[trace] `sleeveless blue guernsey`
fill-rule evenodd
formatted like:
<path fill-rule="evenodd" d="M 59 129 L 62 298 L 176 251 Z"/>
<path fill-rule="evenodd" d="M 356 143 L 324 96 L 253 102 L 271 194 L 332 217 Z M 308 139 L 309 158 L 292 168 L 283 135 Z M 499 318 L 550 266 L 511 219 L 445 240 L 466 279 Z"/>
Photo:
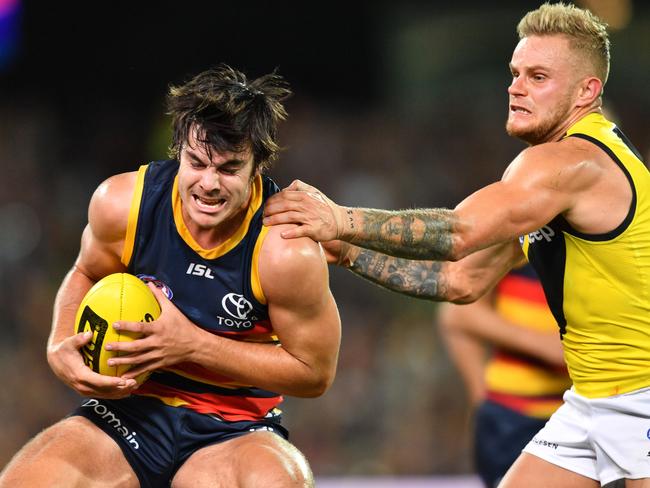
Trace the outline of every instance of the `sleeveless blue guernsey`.
<path fill-rule="evenodd" d="M 241 227 L 228 240 L 216 248 L 205 250 L 197 244 L 185 226 L 181 213 L 181 203 L 177 188 L 178 161 L 172 160 L 153 162 L 140 167 L 130 212 L 122 260 L 130 272 L 144 280 L 161 282 L 168 297 L 196 325 L 212 333 L 236 340 L 277 343 L 269 318 L 265 299 L 259 281 L 257 262 L 260 248 L 268 229 L 262 225 L 263 202 L 279 188 L 268 177 L 256 176 L 253 182 L 249 207 Z M 225 376 L 208 371 L 199 364 L 183 363 L 156 372 L 134 393 L 158 398 L 166 404 L 208 414 L 214 414 L 228 421 L 255 420 L 280 414 L 277 405 L 283 400 L 279 394 L 236 382 Z"/>

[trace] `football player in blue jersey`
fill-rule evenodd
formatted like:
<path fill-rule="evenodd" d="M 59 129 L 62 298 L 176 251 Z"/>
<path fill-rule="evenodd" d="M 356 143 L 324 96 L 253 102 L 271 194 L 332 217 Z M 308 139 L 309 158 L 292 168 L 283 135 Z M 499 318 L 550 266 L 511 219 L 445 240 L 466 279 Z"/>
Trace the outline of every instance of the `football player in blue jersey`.
<path fill-rule="evenodd" d="M 57 377 L 86 399 L 72 415 L 41 432 L 16 455 L 0 477 L 0 486 L 87 487 L 291 487 L 313 487 L 313 476 L 305 457 L 288 440 L 279 409 L 283 394 L 313 398 L 326 391 L 334 379 L 340 341 L 340 318 L 329 286 L 327 265 L 321 247 L 309 238 L 288 241 L 280 237 L 281 229 L 262 226 L 263 203 L 279 188 L 261 172 L 278 156 L 277 125 L 286 115 L 282 102 L 291 92 L 282 78 L 274 73 L 249 81 L 244 74 L 223 64 L 169 90 L 168 105 L 173 127 L 172 159 L 152 162 L 136 171 L 111 177 L 100 185 L 92 197 L 78 258 L 59 289 L 46 357 Z M 83 297 L 95 282 L 113 272 L 128 272 L 147 280 L 161 305 L 161 316 L 150 324 L 119 322 L 113 327 L 145 334 L 139 340 L 104 345 L 123 354 L 113 362 L 132 366 L 123 377 L 100 376 L 84 364 L 79 349 L 92 341 L 92 333 L 75 334 L 74 316 Z M 141 386 L 134 378 L 143 372 L 152 374 Z"/>

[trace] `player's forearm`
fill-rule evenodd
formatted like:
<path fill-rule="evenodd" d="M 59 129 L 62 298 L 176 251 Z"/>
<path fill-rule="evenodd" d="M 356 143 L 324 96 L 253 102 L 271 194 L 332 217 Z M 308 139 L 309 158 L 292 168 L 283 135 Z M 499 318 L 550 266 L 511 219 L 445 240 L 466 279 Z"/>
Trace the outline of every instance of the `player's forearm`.
<path fill-rule="evenodd" d="M 68 273 L 64 279 L 57 293 L 54 304 L 52 326 L 50 335 L 48 341 L 48 349 L 52 346 L 75 333 L 75 318 L 79 305 L 83 299 L 88 290 L 93 286 L 94 282 L 81 272 L 74 266 Z"/>
<path fill-rule="evenodd" d="M 454 259 L 453 236 L 458 223 L 451 209 L 422 209 L 395 211 L 390 211 L 371 209 L 363 209 L 345 208 L 344 231 L 340 238 L 366 249 L 371 249 L 388 255 L 411 259 L 444 260 Z"/>
<path fill-rule="evenodd" d="M 318 397 L 332 384 L 335 368 L 298 358 L 282 347 L 272 344 L 263 344 L 239 341 L 214 335 L 202 330 L 203 340 L 188 359 L 191 362 L 196 363 L 217 374 L 226 376 L 239 383 L 253 386 L 282 394 L 300 397 Z"/>
<path fill-rule="evenodd" d="M 418 298 L 440 301 L 450 299 L 448 284 L 443 269 L 443 263 L 436 261 L 411 260 L 389 256 L 385 254 L 365 249 L 359 249 L 349 268 L 354 273 L 376 284 L 395 292 Z"/>

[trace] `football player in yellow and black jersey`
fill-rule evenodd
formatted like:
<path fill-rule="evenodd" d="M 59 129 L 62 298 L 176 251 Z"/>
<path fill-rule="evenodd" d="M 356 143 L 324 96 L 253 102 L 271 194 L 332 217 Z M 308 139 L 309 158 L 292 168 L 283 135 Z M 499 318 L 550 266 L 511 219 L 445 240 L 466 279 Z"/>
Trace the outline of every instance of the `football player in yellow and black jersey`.
<path fill-rule="evenodd" d="M 291 92 L 282 78 L 273 73 L 250 81 L 241 73 L 223 64 L 169 90 L 168 107 L 174 130 L 170 160 L 151 162 L 134 172 L 116 175 L 101 184 L 93 195 L 77 261 L 61 286 L 55 304 L 53 327 L 48 346 L 48 361 L 59 378 L 87 400 L 70 416 L 41 433 L 16 455 L 0 478 L 0 486 L 133 487 L 313 487 L 313 476 L 305 458 L 288 440 L 279 408 L 283 394 L 309 398 L 323 394 L 334 379 L 340 340 L 340 323 L 337 308 L 329 289 L 327 265 L 319 245 L 307 237 L 292 242 L 280 238 L 280 229 L 262 225 L 262 209 L 267 198 L 279 189 L 261 172 L 278 154 L 277 125 L 286 115 L 282 102 Z M 74 314 L 85 293 L 99 279 L 113 272 L 129 272 L 149 283 L 163 309 L 159 319 L 146 324 L 122 322 L 113 325 L 121 330 L 143 332 L 143 339 L 109 344 L 105 347 L 124 353 L 113 362 L 133 366 L 124 377 L 101 376 L 85 366 L 78 349 L 90 341 L 92 334 L 74 334 Z M 152 374 L 139 388 L 134 378 L 143 372 Z"/>
<path fill-rule="evenodd" d="M 339 240 L 329 245 L 330 259 L 385 287 L 414 296 L 461 303 L 475 301 L 527 256 L 541 280 L 549 306 L 558 324 L 573 387 L 564 394 L 564 403 L 525 449 L 501 482 L 501 488 L 593 488 L 619 478 L 626 478 L 628 487 L 649 486 L 650 472 L 650 294 L 650 175 L 641 157 L 622 131 L 602 114 L 602 92 L 609 73 L 610 51 L 606 25 L 589 11 L 561 3 L 546 4 L 524 15 L 518 26 L 519 40 L 509 64 L 512 75 L 506 131 L 529 144 L 508 166 L 501 180 L 478 190 L 453 209 L 421 209 L 389 211 L 338 206 L 313 187 L 298 180 L 269 200 L 265 210 L 265 224 L 299 223 L 300 227 L 282 232 L 284 238 L 308 236 L 322 242 Z"/>

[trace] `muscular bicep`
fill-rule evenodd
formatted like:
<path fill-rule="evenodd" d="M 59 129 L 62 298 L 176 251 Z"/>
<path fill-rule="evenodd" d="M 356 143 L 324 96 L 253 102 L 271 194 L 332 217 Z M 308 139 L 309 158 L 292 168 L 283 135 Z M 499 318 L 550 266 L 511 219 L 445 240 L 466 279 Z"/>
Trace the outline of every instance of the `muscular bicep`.
<path fill-rule="evenodd" d="M 454 212 L 463 224 L 459 237 L 462 241 L 461 247 L 465 255 L 482 248 L 513 239 L 542 227 L 567 208 L 566 199 L 560 198 L 557 192 L 548 188 L 540 187 L 519 181 L 501 181 L 492 184 L 471 195 L 458 205 Z"/>
<path fill-rule="evenodd" d="M 319 377 L 327 377 L 329 382 L 334 377 L 340 342 L 340 319 L 334 299 L 330 291 L 327 265 L 318 245 L 309 239 L 291 241 L 281 240 L 280 234 L 268 236 L 263 246 L 260 258 L 260 278 L 268 303 L 269 315 L 275 331 L 284 349 L 290 354 L 309 368 Z"/>
<path fill-rule="evenodd" d="M 571 210 L 580 196 L 591 189 L 600 176 L 600 172 L 596 166 L 580 158 L 581 154 L 560 143 L 533 147 L 521 153 L 511 164 L 506 171 L 501 181 L 489 185 L 469 196 L 456 207 L 454 214 L 459 223 L 456 238 L 459 255 L 465 255 L 482 248 L 501 242 L 507 241 L 536 230 L 545 225 L 558 215 Z"/>

